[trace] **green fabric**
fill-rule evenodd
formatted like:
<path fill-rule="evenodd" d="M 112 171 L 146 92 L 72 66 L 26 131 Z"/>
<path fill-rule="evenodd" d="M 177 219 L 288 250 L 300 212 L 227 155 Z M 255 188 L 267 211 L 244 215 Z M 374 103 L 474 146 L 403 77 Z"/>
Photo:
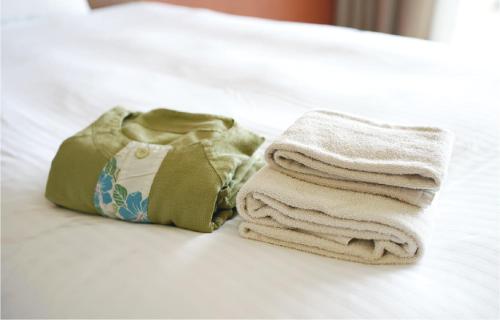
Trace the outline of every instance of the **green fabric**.
<path fill-rule="evenodd" d="M 108 160 L 132 140 L 154 144 L 168 144 L 173 147 L 162 162 L 152 184 L 149 200 L 148 214 L 151 222 L 161 224 L 170 224 L 183 228 L 201 232 L 212 232 L 235 214 L 235 196 L 242 184 L 257 170 L 262 166 L 262 161 L 253 154 L 262 143 L 264 139 L 238 126 L 233 119 L 224 117 L 205 114 L 193 114 L 164 109 L 157 109 L 146 113 L 130 112 L 120 107 L 116 107 L 106 113 L 88 127 L 62 143 L 52 163 L 46 189 L 46 197 L 51 201 L 61 206 L 86 213 L 97 214 L 92 199 L 100 172 Z"/>

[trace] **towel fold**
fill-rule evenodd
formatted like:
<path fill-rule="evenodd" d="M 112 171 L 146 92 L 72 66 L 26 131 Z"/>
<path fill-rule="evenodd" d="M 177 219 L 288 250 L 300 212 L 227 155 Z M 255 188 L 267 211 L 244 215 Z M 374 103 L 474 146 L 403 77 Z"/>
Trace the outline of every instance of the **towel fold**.
<path fill-rule="evenodd" d="M 266 149 L 266 159 L 271 167 L 287 175 L 319 185 L 385 196 L 421 207 L 428 206 L 432 201 L 436 192 L 440 187 L 451 152 L 453 137 L 451 133 L 438 128 L 426 127 L 413 127 L 382 124 L 351 116 L 329 111 L 311 111 L 301 117 Z"/>
<path fill-rule="evenodd" d="M 251 178 L 242 188 L 237 197 L 237 208 L 244 220 L 240 225 L 240 234 L 244 237 L 340 259 L 373 264 L 403 264 L 415 262 L 422 254 L 424 249 L 424 240 L 428 231 L 430 211 L 385 197 L 316 185 L 284 175 L 266 166 Z"/>

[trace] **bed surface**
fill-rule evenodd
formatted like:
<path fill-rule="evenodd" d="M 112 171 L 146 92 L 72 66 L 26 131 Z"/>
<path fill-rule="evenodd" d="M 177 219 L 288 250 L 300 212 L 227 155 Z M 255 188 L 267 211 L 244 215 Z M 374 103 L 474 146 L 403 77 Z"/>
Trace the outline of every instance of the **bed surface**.
<path fill-rule="evenodd" d="M 483 59 L 467 59 L 439 45 L 421 41 L 332 27 L 267 21 L 157 4 L 132 4 L 94 11 L 88 15 L 52 18 L 7 25 L 2 30 L 2 191 L 1 214 L 2 317 L 363 317 L 393 317 L 458 318 L 499 316 L 499 261 L 500 245 L 499 146 L 500 72 Z M 116 104 L 140 111 L 162 106 L 185 111 L 215 113 L 235 117 L 241 124 L 272 139 L 308 109 L 332 109 L 382 121 L 413 125 L 439 125 L 455 132 L 456 140 L 448 178 L 432 209 L 435 215 L 433 237 L 421 263 L 409 266 L 371 266 L 336 260 L 239 238 L 237 228 L 240 218 L 234 219 L 212 234 L 202 234 L 165 226 L 141 225 L 81 214 L 58 208 L 45 200 L 43 193 L 51 160 L 62 140 L 80 130 Z"/>

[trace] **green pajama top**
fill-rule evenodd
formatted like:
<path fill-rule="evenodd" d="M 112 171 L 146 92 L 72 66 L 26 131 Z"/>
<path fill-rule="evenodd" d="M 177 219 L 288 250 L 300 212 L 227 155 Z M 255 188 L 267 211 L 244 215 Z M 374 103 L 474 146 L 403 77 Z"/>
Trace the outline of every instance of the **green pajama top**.
<path fill-rule="evenodd" d="M 234 215 L 236 194 L 241 186 L 263 163 L 254 153 L 263 142 L 263 138 L 238 126 L 233 119 L 215 115 L 187 113 L 164 109 L 157 109 L 146 113 L 130 112 L 119 106 L 107 112 L 88 127 L 63 142 L 52 163 L 46 188 L 46 196 L 50 201 L 67 208 L 91 214 L 100 214 L 114 218 L 131 221 L 172 225 L 200 232 L 212 232 Z"/>

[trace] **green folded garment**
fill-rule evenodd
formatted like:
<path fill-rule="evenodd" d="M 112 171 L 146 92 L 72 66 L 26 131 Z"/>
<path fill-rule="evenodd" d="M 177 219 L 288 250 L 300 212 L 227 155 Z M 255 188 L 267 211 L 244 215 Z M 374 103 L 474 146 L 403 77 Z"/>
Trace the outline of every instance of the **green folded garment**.
<path fill-rule="evenodd" d="M 185 113 L 164 109 L 157 109 L 146 113 L 130 112 L 117 106 L 106 113 L 84 130 L 65 140 L 60 147 L 52 163 L 46 189 L 46 198 L 61 206 L 87 213 L 98 214 L 128 221 L 174 225 L 183 228 L 201 232 L 212 232 L 235 214 L 235 196 L 242 184 L 262 166 L 262 161 L 254 153 L 265 139 L 238 126 L 233 119 L 214 115 Z"/>

